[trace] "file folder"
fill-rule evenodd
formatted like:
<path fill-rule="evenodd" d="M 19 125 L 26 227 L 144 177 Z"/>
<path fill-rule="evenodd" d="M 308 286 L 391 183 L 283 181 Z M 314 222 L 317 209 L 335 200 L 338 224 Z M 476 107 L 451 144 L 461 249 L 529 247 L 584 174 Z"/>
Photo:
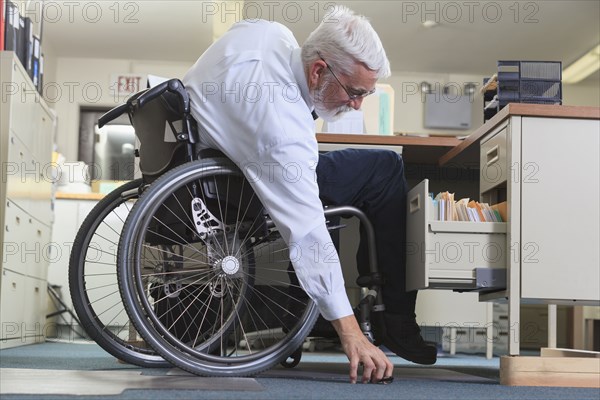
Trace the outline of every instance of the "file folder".
<path fill-rule="evenodd" d="M 6 0 L 5 9 L 5 36 L 4 38 L 5 50 L 10 51 L 14 51 L 18 56 L 18 41 L 19 35 L 20 17 L 18 9 L 16 4 L 8 0 Z"/>
<path fill-rule="evenodd" d="M 31 77 L 34 85 L 40 92 L 39 82 L 40 70 L 39 66 L 40 58 L 40 38 L 34 35 L 33 38 L 33 47 L 31 60 L 32 66 L 32 72 Z"/>
<path fill-rule="evenodd" d="M 4 0 L 0 0 L 0 51 L 4 51 L 5 35 L 5 5 Z"/>
<path fill-rule="evenodd" d="M 24 66 L 29 76 L 29 77 L 33 79 L 33 45 L 34 47 L 33 38 L 33 25 L 30 17 L 23 18 L 24 22 L 24 29 L 23 33 L 24 41 L 23 45 L 24 47 Z"/>

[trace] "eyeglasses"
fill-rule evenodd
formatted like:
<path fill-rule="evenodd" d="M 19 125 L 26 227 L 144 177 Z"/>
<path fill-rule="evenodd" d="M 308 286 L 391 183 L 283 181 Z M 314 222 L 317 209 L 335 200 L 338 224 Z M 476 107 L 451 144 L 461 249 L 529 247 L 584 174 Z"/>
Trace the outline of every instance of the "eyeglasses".
<path fill-rule="evenodd" d="M 376 92 L 376 88 L 371 89 L 373 90 L 366 91 L 352 90 L 356 92 L 359 91 L 360 93 L 355 94 L 351 94 L 349 90 L 341 82 L 333 71 L 329 64 L 328 64 L 317 50 L 317 53 L 322 61 L 323 61 L 335 79 L 342 88 L 346 93 L 348 95 L 349 101 L 354 101 L 366 97 Z"/>

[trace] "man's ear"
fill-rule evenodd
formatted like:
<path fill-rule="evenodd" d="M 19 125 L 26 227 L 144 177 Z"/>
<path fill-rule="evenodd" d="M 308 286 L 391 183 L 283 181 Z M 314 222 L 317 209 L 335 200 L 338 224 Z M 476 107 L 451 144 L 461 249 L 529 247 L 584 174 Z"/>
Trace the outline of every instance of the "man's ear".
<path fill-rule="evenodd" d="M 308 75 L 308 79 L 309 89 L 313 89 L 318 86 L 319 81 L 323 73 L 326 66 L 325 62 L 321 60 L 317 60 L 309 65 Z"/>

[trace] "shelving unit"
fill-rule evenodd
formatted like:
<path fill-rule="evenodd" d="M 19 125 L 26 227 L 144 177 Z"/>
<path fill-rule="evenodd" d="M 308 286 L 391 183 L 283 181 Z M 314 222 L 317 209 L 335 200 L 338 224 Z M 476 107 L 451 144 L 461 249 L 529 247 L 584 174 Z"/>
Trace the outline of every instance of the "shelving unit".
<path fill-rule="evenodd" d="M 7 99 L 0 104 L 0 144 L 4 178 L 0 184 L 0 239 L 4 245 L 0 269 L 0 349 L 43 341 L 46 329 L 47 279 L 49 260 L 51 228 L 53 219 L 52 200 L 52 182 L 50 172 L 54 118 L 23 67 L 13 52 L 3 51 L 0 55 L 1 82 L 6 83 Z"/>

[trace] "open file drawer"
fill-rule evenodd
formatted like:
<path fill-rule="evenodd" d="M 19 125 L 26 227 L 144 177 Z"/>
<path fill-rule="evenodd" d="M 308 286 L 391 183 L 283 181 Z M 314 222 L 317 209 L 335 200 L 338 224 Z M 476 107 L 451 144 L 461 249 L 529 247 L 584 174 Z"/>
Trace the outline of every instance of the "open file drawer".
<path fill-rule="evenodd" d="M 433 203 L 429 195 L 429 181 L 424 180 L 409 192 L 407 200 L 407 264 L 406 281 L 407 291 L 427 288 L 488 291 L 506 288 L 506 223 L 490 222 L 435 221 Z"/>

